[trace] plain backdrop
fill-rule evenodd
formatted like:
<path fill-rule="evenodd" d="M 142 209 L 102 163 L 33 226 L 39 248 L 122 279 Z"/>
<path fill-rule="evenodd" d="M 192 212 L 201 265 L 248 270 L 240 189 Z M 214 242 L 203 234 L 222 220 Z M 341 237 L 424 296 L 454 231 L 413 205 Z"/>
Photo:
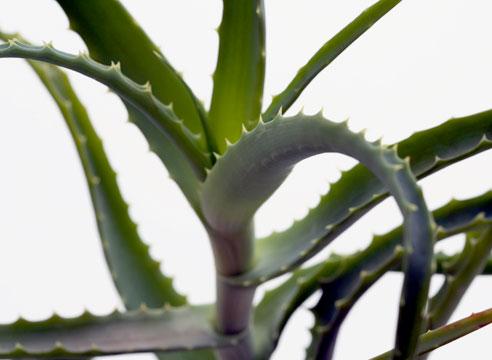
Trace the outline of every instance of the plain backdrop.
<path fill-rule="evenodd" d="M 26 64 L 20 60 L 2 59 L 0 66 L 0 166 L 0 322 L 10 322 L 20 315 L 33 320 L 45 319 L 54 311 L 66 316 L 75 316 L 87 308 L 98 314 L 104 314 L 121 305 L 107 272 L 83 175 L 72 141 L 57 108 Z M 385 144 L 405 138 L 416 131 L 437 125 L 451 117 L 464 115 L 492 108 L 492 22 L 490 18 L 492 3 L 488 0 L 405 0 L 380 21 L 313 81 L 291 109 L 313 113 L 324 107 L 326 116 L 335 121 L 350 119 L 350 127 L 355 130 L 367 128 L 370 141 L 382 135 Z M 196 303 L 214 301 L 213 263 L 205 232 L 155 155 L 150 154 L 145 140 L 134 126 L 126 122 L 126 112 L 117 97 L 92 80 L 70 72 L 75 88 L 88 109 L 95 126 L 102 137 L 133 217 L 138 222 L 141 235 L 151 246 L 152 256 L 161 260 L 163 271 L 176 277 L 176 287 Z M 200 98 L 209 103 L 218 44 L 216 29 L 221 17 L 221 2 L 217 0 L 128 0 L 123 2 Z M 362 0 L 266 0 L 267 60 L 265 104 L 286 85 L 296 72 L 323 43 L 374 1 Z M 364 359 L 392 347 L 401 279 L 398 274 L 389 274 L 376 284 L 355 307 L 342 329 L 336 351 L 336 360 Z M 341 170 L 350 168 L 356 162 L 344 156 L 317 156 L 299 164 L 283 186 L 260 210 L 256 217 L 259 235 L 288 227 L 294 218 L 301 218 L 339 176 Z M 55 47 L 72 53 L 86 49 L 79 36 L 68 30 L 68 21 L 54 0 L 1 0 L 0 25 L 4 31 L 18 31 L 34 42 L 53 41 Z M 491 186 L 491 153 L 483 153 L 444 170 L 422 181 L 425 197 L 431 209 L 445 204 L 451 197 L 466 198 L 489 190 Z M 401 217 L 393 201 L 387 200 L 351 228 L 311 262 L 322 260 L 331 251 L 348 253 L 367 245 L 373 233 L 381 233 L 400 223 Z M 309 342 L 308 329 L 313 320 L 305 305 L 289 323 L 273 359 L 301 359 Z M 492 332 L 491 326 L 434 352 L 433 359 L 485 359 Z M 460 318 L 491 306 L 489 278 L 480 278 L 473 283 L 453 319 Z M 457 237 L 441 246 L 451 251 L 459 248 L 463 239 Z M 120 356 L 129 359 L 151 359 L 151 354 Z M 258 298 L 265 289 L 279 283 L 274 281 L 259 289 Z M 433 282 L 434 291 L 442 280 L 436 277 Z"/>

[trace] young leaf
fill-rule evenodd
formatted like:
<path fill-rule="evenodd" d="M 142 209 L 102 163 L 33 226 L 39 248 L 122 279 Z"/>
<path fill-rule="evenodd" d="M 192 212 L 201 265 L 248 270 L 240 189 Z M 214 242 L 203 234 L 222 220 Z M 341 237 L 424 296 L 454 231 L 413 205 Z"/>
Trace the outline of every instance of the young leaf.
<path fill-rule="evenodd" d="M 261 110 L 265 67 L 265 41 L 263 0 L 223 0 L 223 13 L 222 22 L 218 30 L 219 36 L 219 51 L 216 69 L 213 76 L 214 86 L 209 116 L 209 131 L 213 141 L 214 152 L 223 153 L 226 147 L 226 141 L 235 142 L 241 137 L 242 128 L 252 129 L 258 123 Z"/>
<path fill-rule="evenodd" d="M 368 8 L 349 24 L 322 46 L 310 60 L 299 70 L 294 78 L 280 94 L 274 96 L 271 103 L 263 115 L 264 122 L 270 121 L 273 117 L 279 113 L 285 113 L 299 96 L 308 84 L 349 46 L 377 22 L 381 18 L 402 0 L 380 0 Z"/>

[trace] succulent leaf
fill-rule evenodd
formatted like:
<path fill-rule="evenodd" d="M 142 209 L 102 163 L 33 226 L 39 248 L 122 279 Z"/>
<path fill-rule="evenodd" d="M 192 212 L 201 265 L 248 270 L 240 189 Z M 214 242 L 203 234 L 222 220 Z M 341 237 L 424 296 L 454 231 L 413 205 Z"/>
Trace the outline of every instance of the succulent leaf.
<path fill-rule="evenodd" d="M 148 87 L 144 85 L 139 85 L 124 75 L 116 64 L 105 66 L 91 59 L 85 54 L 73 55 L 56 50 L 49 44 L 42 46 L 34 46 L 22 43 L 16 40 L 11 40 L 6 44 L 0 45 L 0 57 L 15 57 L 42 61 L 67 68 L 81 73 L 107 86 L 127 101 L 131 106 L 132 110 L 138 111 L 140 116 L 134 117 L 135 123 L 147 137 L 151 148 L 165 163 L 167 156 L 173 155 L 164 151 L 174 146 L 175 150 L 174 154 L 179 151 L 187 160 L 188 169 L 193 169 L 193 176 L 185 181 L 191 181 L 188 185 L 193 192 L 191 197 L 193 201 L 192 205 L 197 208 L 196 200 L 200 189 L 200 182 L 205 176 L 204 168 L 210 165 L 210 160 L 206 151 L 197 141 L 196 136 L 183 126 L 183 122 L 174 113 L 172 107 L 161 103 L 154 95 L 148 91 Z"/>
<path fill-rule="evenodd" d="M 71 29 L 77 32 L 87 45 L 91 57 L 100 62 L 108 65 L 121 63 L 121 71 L 131 79 L 140 84 L 148 84 L 148 89 L 162 104 L 171 104 L 177 118 L 182 120 L 182 131 L 194 138 L 201 152 L 209 152 L 210 150 L 205 129 L 206 115 L 200 103 L 184 81 L 127 11 L 117 0 L 100 1 L 96 0 L 80 1 L 57 0 L 69 19 Z M 122 97 L 129 114 L 129 120 L 137 125 L 148 140 L 151 150 L 157 154 L 194 209 L 198 212 L 198 198 L 199 180 L 204 176 L 202 168 L 198 177 L 194 168 L 178 148 L 159 133 L 155 126 L 147 121 L 144 115 L 126 98 Z M 109 21 L 112 26 L 106 26 Z"/>
<path fill-rule="evenodd" d="M 396 249 L 402 242 L 403 228 L 399 227 L 383 235 L 375 236 L 369 247 L 363 250 L 350 255 L 344 256 L 333 254 L 324 262 L 305 268 L 297 270 L 284 282 L 276 288 L 267 293 L 255 309 L 254 318 L 255 339 L 257 339 L 257 353 L 266 358 L 273 350 L 284 327 L 291 315 L 306 299 L 323 286 L 327 286 L 336 282 L 340 287 L 337 291 L 338 296 L 332 303 L 333 308 L 336 301 L 345 297 L 354 292 L 355 287 L 361 273 L 372 273 L 381 267 L 393 257 Z M 465 200 L 453 201 L 432 212 L 439 229 L 437 240 L 441 240 L 457 234 L 475 229 L 481 229 L 492 224 L 492 192 L 488 192 L 482 195 Z M 449 261 L 449 257 L 439 253 L 434 256 L 440 264 Z M 438 266 L 437 270 L 442 271 L 443 266 Z M 395 270 L 400 268 L 396 265 Z"/>
<path fill-rule="evenodd" d="M 345 278 L 341 277 L 336 280 L 325 283 L 321 283 L 322 295 L 315 307 L 312 310 L 315 316 L 315 324 L 311 330 L 312 338 L 309 348 L 307 349 L 306 359 L 332 359 L 336 340 L 340 327 L 353 306 L 368 289 L 383 275 L 397 264 L 403 257 L 404 251 L 402 246 L 396 246 L 392 255 L 387 259 L 378 267 L 371 271 L 362 271 L 358 274 L 357 279 L 350 284 L 345 283 Z"/>
<path fill-rule="evenodd" d="M 254 128 L 259 119 L 261 111 L 265 68 L 265 45 L 264 12 L 263 0 L 223 0 L 223 13 L 222 22 L 218 30 L 219 36 L 219 51 L 216 69 L 213 76 L 214 86 L 209 114 L 209 132 L 213 140 L 214 151 L 221 154 L 225 151 L 228 141 L 234 142 L 238 140 L 242 133 L 244 126 L 247 130 Z"/>
<path fill-rule="evenodd" d="M 321 197 L 319 204 L 309 211 L 303 219 L 297 221 L 288 229 L 257 240 L 257 248 L 262 250 L 256 252 L 255 269 L 229 280 L 239 284 L 246 282 L 259 283 L 287 272 L 316 254 L 341 233 L 385 198 L 387 194 L 378 179 L 364 165 L 358 165 L 348 171 L 344 172 L 339 180 L 331 186 L 329 192 Z M 422 178 L 459 161 L 492 147 L 492 110 L 460 118 L 452 119 L 438 126 L 415 134 L 395 145 L 401 158 L 409 157 L 412 170 L 418 178 Z M 311 245 L 315 242 L 316 246 Z"/>
<path fill-rule="evenodd" d="M 210 307 L 192 307 L 176 309 L 148 309 L 143 307 L 138 310 L 124 313 L 116 311 L 106 316 L 97 316 L 86 312 L 78 317 L 66 319 L 56 315 L 44 321 L 32 322 L 22 319 L 10 324 L 0 325 L 0 358 L 24 358 L 28 357 L 47 358 L 67 358 L 86 356 L 93 356 L 155 351 L 164 352 L 233 346 L 240 340 L 240 336 L 232 337 L 226 337 L 216 334 L 209 321 L 210 313 Z"/>
<path fill-rule="evenodd" d="M 110 164 L 100 139 L 97 134 L 85 109 L 75 93 L 66 74 L 55 66 L 35 61 L 27 61 L 55 101 L 65 121 L 78 153 L 86 178 L 102 243 L 102 247 L 114 282 L 126 307 L 130 309 L 137 309 L 143 302 L 152 307 L 161 307 L 167 304 L 174 306 L 186 304 L 186 299 L 175 290 L 172 285 L 172 279 L 161 273 L 159 263 L 150 256 L 147 245 L 140 239 L 136 225 L 128 215 L 128 206 L 120 192 L 115 173 Z M 12 37 L 4 34 L 0 34 L 0 38 L 7 40 Z"/>
<path fill-rule="evenodd" d="M 433 222 L 427 210 L 426 204 L 407 163 L 399 158 L 394 149 L 385 149 L 371 143 L 366 142 L 362 135 L 350 132 L 345 124 L 334 123 L 324 119 L 322 115 L 308 116 L 300 114 L 292 117 L 278 117 L 273 121 L 265 124 L 261 123 L 252 131 L 244 136 L 235 144 L 229 147 L 224 156 L 218 160 L 204 183 L 203 192 L 203 213 L 208 225 L 212 230 L 211 238 L 216 258 L 230 258 L 236 248 L 235 240 L 244 240 L 237 234 L 249 233 L 254 213 L 269 196 L 280 186 L 296 163 L 310 156 L 326 152 L 339 152 L 359 160 L 371 170 L 393 195 L 404 217 L 405 235 L 404 247 L 407 251 L 404 258 L 404 269 L 405 275 L 397 334 L 397 347 L 404 356 L 411 356 L 415 349 L 418 332 L 413 330 L 421 328 L 422 319 L 421 315 L 425 305 L 430 278 L 433 240 Z M 276 248 L 278 256 L 285 258 L 290 255 L 282 245 Z M 256 272 L 257 260 L 253 259 L 251 272 Z M 319 245 L 310 243 L 311 248 Z M 304 254 L 295 254 L 301 258 Z M 264 249 L 259 247 L 260 254 Z"/>
<path fill-rule="evenodd" d="M 490 227 L 477 234 L 468 234 L 465 247 L 457 260 L 455 264 L 456 270 L 451 273 L 446 274 L 445 281 L 437 293 L 430 299 L 429 306 L 428 322 L 427 329 L 434 329 L 445 325 L 458 305 L 464 294 L 478 274 L 482 273 L 489 259 L 492 248 L 492 228 Z"/>
<path fill-rule="evenodd" d="M 206 115 L 199 102 L 193 94 L 191 90 L 157 47 L 118 0 L 87 0 L 83 1 L 57 0 L 59 4 L 69 19 L 71 29 L 79 34 L 87 45 L 91 57 L 98 61 L 107 65 L 119 62 L 125 75 L 141 85 L 149 81 L 152 85 L 152 92 L 163 104 L 173 104 L 173 110 L 191 132 L 204 135 L 199 139 L 202 146 L 206 146 L 206 140 L 204 125 Z M 112 26 L 107 26 L 108 22 Z"/>
<path fill-rule="evenodd" d="M 432 351 L 451 342 L 492 323 L 492 309 L 488 309 L 483 311 L 473 314 L 468 317 L 433 330 L 427 332 L 420 336 L 417 354 L 419 355 L 423 355 Z M 396 352 L 390 351 L 375 357 L 371 358 L 371 360 L 388 360 L 394 358 Z"/>

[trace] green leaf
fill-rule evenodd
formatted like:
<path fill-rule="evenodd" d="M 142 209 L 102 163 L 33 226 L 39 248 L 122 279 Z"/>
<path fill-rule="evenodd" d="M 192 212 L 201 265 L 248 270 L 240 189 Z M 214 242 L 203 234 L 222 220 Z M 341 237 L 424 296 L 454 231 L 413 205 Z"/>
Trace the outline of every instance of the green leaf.
<path fill-rule="evenodd" d="M 283 283 L 274 289 L 266 292 L 254 311 L 254 340 L 256 357 L 260 359 L 266 359 L 271 355 L 277 344 L 281 333 L 285 325 L 292 314 L 303 302 L 319 288 L 318 279 L 322 278 L 325 274 L 329 276 L 336 273 L 341 264 L 340 259 L 336 256 L 332 256 L 326 262 L 304 269 L 299 269 Z"/>
<path fill-rule="evenodd" d="M 100 62 L 109 65 L 113 62 L 120 62 L 125 75 L 138 83 L 150 82 L 155 96 L 164 104 L 172 104 L 176 114 L 193 133 L 202 134 L 200 141 L 202 146 L 206 146 L 206 140 L 204 128 L 205 114 L 200 103 L 180 76 L 165 58 L 160 49 L 156 46 L 118 0 L 107 0 L 103 1 L 95 0 L 74 1 L 68 0 L 57 0 L 70 21 L 70 28 L 80 35 L 88 47 L 91 57 Z"/>
<path fill-rule="evenodd" d="M 148 352 L 152 351 L 167 352 L 232 346 L 240 342 L 240 336 L 232 337 L 226 337 L 216 334 L 209 320 L 212 311 L 207 307 L 190 307 L 173 310 L 142 308 L 136 311 L 121 313 L 117 311 L 105 316 L 96 316 L 86 312 L 78 317 L 65 319 L 56 315 L 44 321 L 32 322 L 22 319 L 10 324 L 0 326 L 0 357 L 7 358 L 24 358 L 28 357 L 49 358 L 59 358 L 108 355 L 125 353 Z"/>
<path fill-rule="evenodd" d="M 179 306 L 186 304 L 186 298 L 174 289 L 171 278 L 162 274 L 159 263 L 150 256 L 149 247 L 140 239 L 136 226 L 129 217 L 127 204 L 122 197 L 113 171 L 105 153 L 102 144 L 95 131 L 84 107 L 76 95 L 66 75 L 55 66 L 35 61 L 28 61 L 57 104 L 66 122 L 77 149 L 87 179 L 105 256 L 113 281 L 126 308 L 131 310 L 145 304 L 152 308 L 157 308 L 168 305 Z M 195 350 L 185 352 L 156 354 L 161 359 L 214 359 L 213 353 L 208 350 Z M 0 33 L 2 40 L 7 40 L 14 37 Z M 96 185 L 89 180 L 95 178 L 100 179 L 100 183 Z"/>
<path fill-rule="evenodd" d="M 27 61 L 35 72 L 57 105 L 64 119 L 79 156 L 87 182 L 105 255 L 114 282 L 126 307 L 130 309 L 136 309 L 143 303 L 153 307 L 161 307 L 167 304 L 174 306 L 182 305 L 187 302 L 184 297 L 175 291 L 172 285 L 172 279 L 163 275 L 160 270 L 160 264 L 151 258 L 146 244 L 140 239 L 136 226 L 129 216 L 128 207 L 120 192 L 115 173 L 110 164 L 105 152 L 101 141 L 92 124 L 85 108 L 75 93 L 68 78 L 64 72 L 55 66 L 35 61 Z M 12 39 L 13 35 L 0 33 L 0 38 L 5 41 Z"/>
<path fill-rule="evenodd" d="M 201 152 L 210 152 L 207 136 L 205 129 L 206 115 L 202 107 L 186 84 L 123 6 L 116 0 L 100 1 L 96 0 L 78 1 L 57 0 L 69 19 L 71 28 L 79 34 L 86 44 L 92 57 L 105 64 L 120 63 L 124 74 L 139 84 L 151 83 L 153 95 L 162 103 L 172 105 L 177 118 L 183 121 L 184 131 L 199 135 L 195 140 Z M 156 128 L 145 120 L 145 116 L 123 96 L 122 98 L 129 112 L 129 120 L 136 124 L 150 143 L 152 150 L 156 152 L 166 167 L 172 179 L 174 179 L 196 212 L 200 216 L 198 200 L 199 183 L 204 177 L 203 167 L 209 165 L 208 160 L 200 166 L 197 173 L 194 165 L 190 164 L 173 142 L 162 136 Z"/>
<path fill-rule="evenodd" d="M 175 306 L 183 305 L 186 301 L 184 297 L 175 291 L 172 285 L 172 279 L 162 275 L 160 268 L 160 264 L 151 258 L 148 247 L 140 238 L 135 224 L 130 218 L 128 212 L 128 206 L 120 193 L 115 174 L 105 153 L 102 143 L 94 129 L 84 107 L 77 97 L 66 75 L 55 66 L 33 61 L 28 61 L 53 98 L 61 111 L 74 142 L 85 173 L 104 251 L 113 279 L 126 307 L 130 309 L 138 308 L 142 302 L 152 307 L 159 307 L 169 304 Z"/>
<path fill-rule="evenodd" d="M 315 306 L 312 310 L 315 318 L 315 324 L 311 330 L 312 340 L 306 352 L 307 354 L 306 359 L 332 359 L 335 347 L 336 340 L 340 327 L 353 306 L 372 285 L 383 275 L 397 264 L 402 258 L 404 254 L 403 246 L 396 246 L 392 255 L 380 265 L 371 271 L 361 271 L 356 279 L 350 285 L 345 282 L 343 276 L 337 280 L 321 283 L 322 295 Z M 350 290 L 346 291 L 349 286 Z"/>
<path fill-rule="evenodd" d="M 297 221 L 287 230 L 257 240 L 257 248 L 262 250 L 256 252 L 255 268 L 230 280 L 238 284 L 245 283 L 260 283 L 289 271 L 313 256 L 327 245 L 341 233 L 381 201 L 388 195 L 380 181 L 363 165 L 358 165 L 343 174 L 337 182 L 331 185 L 329 192 L 321 197 L 319 204 L 309 211 L 303 219 Z M 461 118 L 452 119 L 436 127 L 419 132 L 396 144 L 399 156 L 403 158 L 409 157 L 412 170 L 418 178 L 422 178 L 461 160 L 488 149 L 492 146 L 492 110 Z"/>
<path fill-rule="evenodd" d="M 279 117 L 266 124 L 261 123 L 251 132 L 242 136 L 237 143 L 229 147 L 224 156 L 219 159 L 205 181 L 203 189 L 203 213 L 210 230 L 212 243 L 218 264 L 235 266 L 226 262 L 244 255 L 236 252 L 242 246 L 237 243 L 248 239 L 240 234 L 249 233 L 254 214 L 264 201 L 280 186 L 296 163 L 308 157 L 324 152 L 337 152 L 353 157 L 367 166 L 393 195 L 404 217 L 405 236 L 404 247 L 408 250 L 404 258 L 404 269 L 405 275 L 397 336 L 397 347 L 405 355 L 412 356 L 415 346 L 422 320 L 421 314 L 426 302 L 431 269 L 433 237 L 433 223 L 420 190 L 408 164 L 398 157 L 395 149 L 386 149 L 365 140 L 363 134 L 355 134 L 349 131 L 345 123 L 339 124 L 328 121 L 320 115 L 308 116 L 300 114 L 292 117 Z M 292 250 L 278 245 L 275 250 L 278 258 L 304 255 L 288 253 Z M 249 273 L 257 271 L 257 259 L 263 257 L 264 248 L 258 247 Z M 310 242 L 310 249 L 318 247 L 318 243 Z M 348 216 L 353 212 L 349 209 L 344 215 Z M 225 271 L 220 274 L 230 275 Z M 245 282 L 244 286 L 252 285 Z"/>
<path fill-rule="evenodd" d="M 323 285 L 327 286 L 334 283 L 340 285 L 333 303 L 353 293 L 362 272 L 371 273 L 391 259 L 395 252 L 396 247 L 402 243 L 402 226 L 382 235 L 375 236 L 370 245 L 366 249 L 347 256 L 333 254 L 325 261 L 307 268 L 296 270 L 291 277 L 273 290 L 267 292 L 256 308 L 254 314 L 254 327 L 257 350 L 260 358 L 267 358 L 274 349 L 280 334 L 291 315 L 304 301 Z M 492 223 L 492 192 L 488 192 L 482 195 L 470 199 L 458 201 L 454 200 L 432 212 L 433 216 L 438 226 L 438 240 L 445 239 L 456 234 L 484 228 Z M 444 272 L 448 267 L 448 263 L 454 259 L 439 253 L 434 256 L 438 261 L 437 271 Z M 394 268 L 399 271 L 399 266 Z"/>
<path fill-rule="evenodd" d="M 430 331 L 420 336 L 417 354 L 422 355 L 432 351 L 451 342 L 492 323 L 492 308 L 481 312 L 475 313 L 470 316 L 460 320 Z M 375 357 L 371 358 L 371 360 L 380 360 L 393 359 L 395 355 L 395 351 L 390 351 Z"/>
<path fill-rule="evenodd" d="M 274 96 L 271 103 L 263 115 L 264 121 L 270 121 L 273 117 L 279 113 L 284 114 L 295 101 L 310 82 L 325 68 L 334 60 L 350 45 L 369 29 L 381 18 L 402 0 L 380 0 L 368 8 L 355 19 L 321 47 L 316 53 L 298 72 L 294 78 L 280 94 Z"/>
<path fill-rule="evenodd" d="M 487 230 L 477 234 L 468 234 L 465 247 L 457 260 L 454 264 L 455 270 L 446 274 L 445 281 L 437 293 L 430 300 L 429 304 L 428 325 L 428 329 L 433 329 L 445 325 L 458 305 L 466 291 L 478 274 L 482 273 L 490 256 L 492 248 L 492 229 L 490 226 Z"/>
<path fill-rule="evenodd" d="M 200 182 L 205 176 L 205 168 L 211 165 L 209 155 L 206 150 L 200 144 L 199 140 L 200 136 L 191 132 L 175 114 L 171 106 L 164 105 L 153 95 L 149 84 L 139 85 L 122 74 L 119 64 L 113 64 L 106 66 L 96 62 L 83 53 L 77 56 L 55 50 L 50 44 L 42 46 L 34 46 L 22 43 L 11 39 L 8 44 L 2 44 L 0 48 L 0 57 L 16 57 L 42 61 L 74 70 L 94 79 L 109 87 L 131 105 L 132 110 L 137 111 L 139 116 L 133 118 L 136 124 L 147 137 L 150 149 L 156 153 L 164 162 L 171 153 L 166 152 L 170 147 L 175 149 L 175 153 L 179 153 L 185 161 L 177 164 L 190 170 L 193 169 L 193 177 L 182 179 L 192 188 L 193 194 L 186 194 L 193 200 L 192 204 L 197 209 L 197 200 L 200 187 Z"/>
<path fill-rule="evenodd" d="M 209 117 L 209 131 L 213 141 L 214 152 L 222 153 L 226 150 L 226 141 L 235 142 L 240 138 L 243 125 L 248 129 L 252 129 L 258 122 L 261 110 L 265 67 L 265 40 L 263 0 L 223 0 L 223 13 L 222 22 L 218 30 L 219 36 L 219 51 L 216 69 L 213 76 L 214 86 Z"/>

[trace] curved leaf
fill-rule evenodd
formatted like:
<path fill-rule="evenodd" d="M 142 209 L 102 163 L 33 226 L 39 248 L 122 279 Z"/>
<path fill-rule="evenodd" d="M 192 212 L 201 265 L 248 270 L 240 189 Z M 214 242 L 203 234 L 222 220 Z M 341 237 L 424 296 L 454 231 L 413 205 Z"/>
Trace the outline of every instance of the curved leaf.
<path fill-rule="evenodd" d="M 151 82 L 153 93 L 162 103 L 168 104 L 172 103 L 176 114 L 193 133 L 204 135 L 199 140 L 205 147 L 206 141 L 204 127 L 205 113 L 190 89 L 176 71 L 164 57 L 160 50 L 151 40 L 118 0 L 107 0 L 103 1 L 95 0 L 74 1 L 68 0 L 56 0 L 70 21 L 70 28 L 80 35 L 88 47 L 91 57 L 100 62 L 109 65 L 113 62 L 120 62 L 125 75 L 138 83 Z M 112 26 L 107 26 L 108 22 Z"/>
<path fill-rule="evenodd" d="M 225 275 L 234 274 L 237 259 L 247 260 L 242 253 L 235 253 L 247 237 L 240 235 L 249 233 L 253 216 L 263 202 L 280 186 L 296 163 L 310 156 L 326 152 L 339 152 L 359 160 L 373 172 L 395 198 L 404 218 L 405 236 L 404 245 L 406 252 L 404 263 L 405 275 L 397 334 L 397 347 L 404 356 L 411 356 L 415 348 L 422 320 L 421 314 L 426 302 L 431 269 L 430 269 L 433 247 L 433 222 L 427 210 L 426 204 L 407 163 L 397 157 L 396 150 L 382 148 L 378 145 L 366 142 L 363 135 L 350 132 L 345 124 L 332 123 L 319 115 L 312 116 L 299 115 L 291 117 L 279 117 L 266 124 L 260 123 L 257 128 L 245 135 L 235 144 L 229 147 L 224 156 L 218 160 L 206 179 L 203 189 L 203 213 L 209 227 L 219 272 Z M 277 257 L 284 258 L 292 255 L 279 245 L 276 249 Z M 249 273 L 258 271 L 258 260 L 254 258 Z M 259 246 L 256 253 L 262 253 L 265 249 Z M 319 247 L 316 242 L 311 242 L 311 248 Z"/>
<path fill-rule="evenodd" d="M 51 45 L 37 46 L 28 45 L 15 40 L 9 40 L 8 44 L 0 44 L 0 57 L 16 57 L 42 61 L 74 70 L 94 79 L 109 87 L 130 104 L 133 110 L 137 111 L 141 115 L 134 118 L 136 124 L 146 136 L 151 150 L 153 151 L 164 161 L 169 154 L 164 151 L 172 144 L 188 161 L 188 168 L 194 170 L 193 183 L 194 199 L 198 198 L 200 180 L 205 177 L 205 168 L 210 165 L 210 159 L 206 149 L 202 149 L 198 140 L 200 136 L 189 131 L 180 119 L 176 117 L 171 106 L 164 105 L 153 95 L 149 85 L 139 85 L 122 74 L 119 65 L 114 63 L 110 66 L 101 65 L 83 54 L 76 56 L 53 49 Z"/>
<path fill-rule="evenodd" d="M 219 36 L 219 51 L 216 69 L 213 76 L 214 86 L 209 114 L 209 132 L 213 140 L 214 151 L 222 154 L 226 148 L 226 141 L 236 142 L 239 138 L 244 125 L 247 129 L 253 128 L 258 122 L 261 110 L 265 67 L 265 40 L 263 0 L 223 0 L 223 13 L 222 22 L 218 30 Z"/>
<path fill-rule="evenodd" d="M 101 141 L 92 125 L 87 112 L 75 93 L 66 74 L 55 66 L 35 61 L 27 61 L 55 101 L 64 119 L 77 150 L 87 181 L 105 256 L 114 282 L 126 307 L 130 309 L 138 308 L 143 302 L 154 308 L 162 307 L 166 304 L 177 306 L 185 304 L 187 300 L 172 287 L 172 279 L 163 275 L 160 270 L 160 264 L 151 258 L 146 244 L 140 239 L 136 225 L 128 215 L 128 206 L 122 196 L 113 170 L 106 155 Z M 0 38 L 7 40 L 13 37 L 5 34 L 0 34 Z"/>
<path fill-rule="evenodd" d="M 288 229 L 257 240 L 259 250 L 256 254 L 255 268 L 248 272 L 228 279 L 239 285 L 246 283 L 261 283 L 269 279 L 287 272 L 313 256 L 346 229 L 384 199 L 388 195 L 379 180 L 363 165 L 358 165 L 343 174 L 337 182 L 331 185 L 329 192 L 321 197 L 319 204 L 309 211 L 306 217 L 296 222 Z M 403 158 L 409 157 L 412 170 L 417 177 L 421 178 L 468 157 L 488 149 L 492 146 L 492 110 L 469 116 L 450 120 L 439 126 L 419 132 L 400 142 L 396 146 L 399 156 Z"/>
<path fill-rule="evenodd" d="M 120 62 L 123 73 L 137 83 L 142 84 L 148 83 L 152 85 L 152 93 L 162 103 L 172 105 L 177 118 L 182 119 L 184 131 L 200 135 L 194 140 L 201 151 L 210 151 L 205 129 L 206 115 L 202 107 L 186 84 L 123 6 L 116 0 L 100 1 L 96 0 L 78 1 L 57 0 L 69 19 L 71 28 L 79 34 L 85 42 L 92 58 L 107 65 Z M 135 108 L 131 101 L 122 96 L 129 113 L 129 120 L 137 125 L 149 142 L 153 151 L 157 153 L 169 172 L 170 176 L 178 185 L 199 216 L 198 193 L 199 183 L 204 175 L 201 168 L 198 177 L 194 168 L 178 148 L 145 119 L 145 115 Z M 109 21 L 112 26 L 106 26 Z"/>
<path fill-rule="evenodd" d="M 270 121 L 276 115 L 285 113 L 299 96 L 308 84 L 349 46 L 369 29 L 382 17 L 402 0 L 380 0 L 368 8 L 355 19 L 321 47 L 311 59 L 299 70 L 294 78 L 281 93 L 273 97 L 271 104 L 263 114 L 264 121 Z"/>

